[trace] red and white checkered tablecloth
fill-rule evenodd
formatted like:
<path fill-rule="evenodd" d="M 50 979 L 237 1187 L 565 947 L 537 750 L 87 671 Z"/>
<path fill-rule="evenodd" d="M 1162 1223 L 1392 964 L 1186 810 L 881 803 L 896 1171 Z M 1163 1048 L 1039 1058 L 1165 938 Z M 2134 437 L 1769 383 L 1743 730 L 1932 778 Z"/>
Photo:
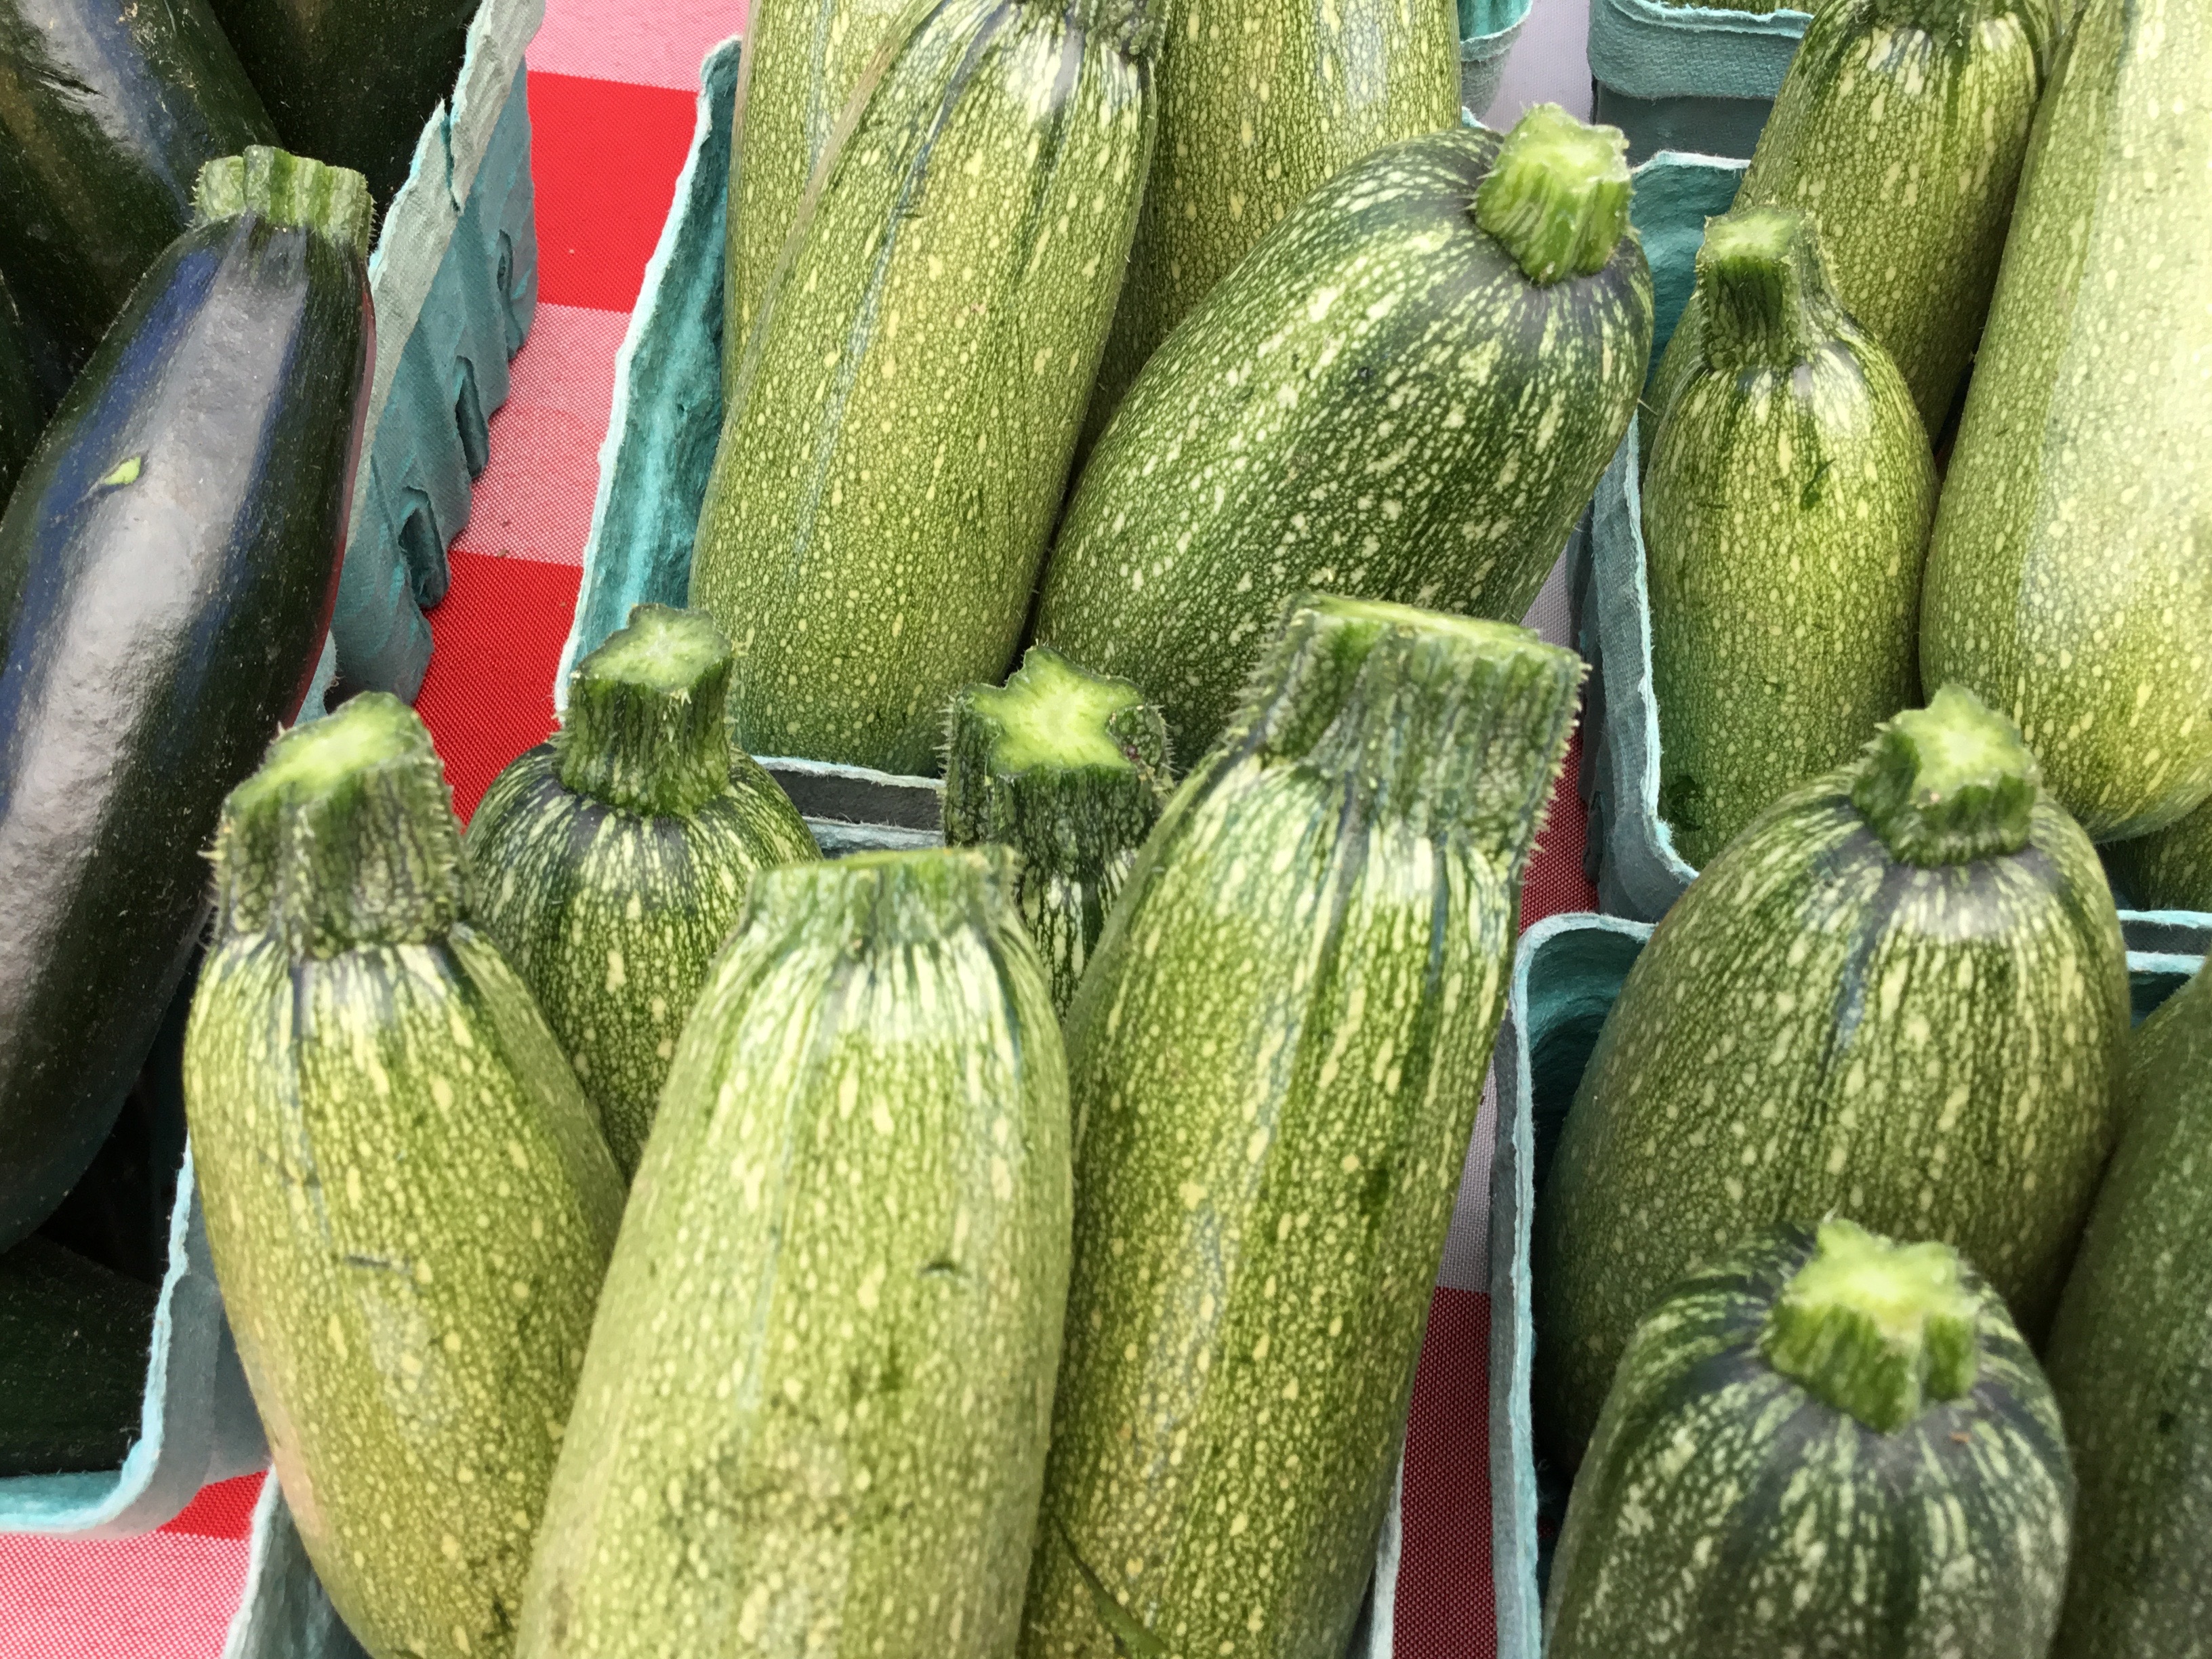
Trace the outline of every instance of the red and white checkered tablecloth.
<path fill-rule="evenodd" d="M 708 48 L 742 28 L 745 0 L 549 0 L 546 21 L 528 56 L 540 260 L 540 307 L 529 340 L 514 364 L 509 401 L 491 420 L 491 463 L 475 484 L 471 521 L 452 553 L 453 590 L 431 618 L 437 647 L 418 704 L 437 739 L 465 817 L 500 768 L 551 728 L 550 684 L 573 612 L 619 347 L 692 135 L 697 66 Z M 140 1539 L 86 1540 L 0 1534 L 0 1659 L 217 1659 L 244 1582 L 248 1525 L 260 1476 L 210 1486 L 174 1522 Z M 1482 1292 L 1479 1215 L 1461 1214 L 1451 1273 L 1467 1285 L 1437 1289 L 1412 1409 L 1404 1498 L 1405 1540 L 1395 1629 L 1402 1659 L 1491 1659 L 1496 1650 L 1490 1559 L 1486 1356 L 1489 1301 Z M 1571 761 L 1523 896 L 1523 921 L 1595 905 L 1580 869 L 1584 827 Z"/>

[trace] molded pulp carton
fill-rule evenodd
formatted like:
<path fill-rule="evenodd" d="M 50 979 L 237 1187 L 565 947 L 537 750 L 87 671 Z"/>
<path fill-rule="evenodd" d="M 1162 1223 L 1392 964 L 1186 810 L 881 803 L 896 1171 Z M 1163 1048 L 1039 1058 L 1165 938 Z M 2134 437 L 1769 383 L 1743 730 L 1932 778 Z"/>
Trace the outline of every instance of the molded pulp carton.
<path fill-rule="evenodd" d="M 1749 158 L 1809 19 L 1808 11 L 1785 9 L 1765 14 L 1664 3 L 1660 0 L 1590 0 L 1588 58 L 1593 81 L 1593 118 L 1618 126 L 1628 136 L 1632 163 L 1666 149 Z"/>

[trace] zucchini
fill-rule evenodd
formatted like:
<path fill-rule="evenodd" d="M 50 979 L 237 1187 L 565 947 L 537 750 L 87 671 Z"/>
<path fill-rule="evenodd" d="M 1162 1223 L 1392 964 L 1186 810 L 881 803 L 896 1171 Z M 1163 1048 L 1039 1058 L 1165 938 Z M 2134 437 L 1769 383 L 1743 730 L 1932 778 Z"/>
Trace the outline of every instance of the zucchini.
<path fill-rule="evenodd" d="M 1589 1455 L 1573 1487 L 1551 1577 L 1543 1644 L 1549 1659 L 1673 1659 L 1674 1656 L 1849 1655 L 1882 1659 L 2027 1659 L 2048 1653 L 2064 1583 L 2074 1484 L 2052 1392 L 1996 1293 L 1943 1244 L 1898 1245 L 1837 1219 L 1812 1232 L 1792 1227 L 1738 1247 L 1675 1287 L 1639 1327 L 1620 1364 Z"/>
<path fill-rule="evenodd" d="M 1816 8 L 1757 143 L 1736 206 L 1793 208 L 1816 220 L 1834 289 L 1852 316 L 1894 361 L 1930 435 L 1946 426 L 1987 313 L 2029 132 L 2058 32 L 2052 0 L 1832 0 Z"/>
<path fill-rule="evenodd" d="M 426 124 L 439 107 L 454 99 L 477 0 L 359 0 L 335 5 L 322 0 L 205 0 L 227 35 L 287 147 L 362 173 L 380 208 L 386 207 L 408 176 Z M 447 165 L 441 149 L 434 164 Z"/>
<path fill-rule="evenodd" d="M 2046 1354 L 2051 1379 L 2064 1415 L 2080 1485 L 2077 1540 L 2057 1650 L 2068 1659 L 2185 1659 L 2203 1654 L 2212 1626 L 2212 1507 L 2207 1507 L 2204 1471 L 2212 1457 L 2212 1404 L 2203 1383 L 2212 1363 L 2212 1201 L 2204 1176 L 2212 1152 L 2212 980 L 2201 969 L 2136 1030 L 2129 1060 L 2129 1116 L 2061 1302 Z"/>
<path fill-rule="evenodd" d="M 0 1395 L 9 1404 L 0 1419 L 0 1478 L 115 1469 L 121 1466 L 140 1430 L 159 1291 L 36 1235 L 0 1256 Z"/>
<path fill-rule="evenodd" d="M 1887 725 L 1861 762 L 1789 793 L 1710 864 L 1659 924 L 1613 1006 L 1568 1115 L 1534 1223 L 1536 1426 L 1562 1465 L 1580 1457 L 1627 1339 L 1670 1285 L 1700 1261 L 1784 1222 L 1810 1225 L 1834 1212 L 1890 1234 L 1916 1234 L 1954 1246 L 1987 1276 L 2031 1342 L 2043 1336 L 2118 1125 L 2118 1085 L 2130 1018 L 2129 982 L 2117 913 L 2087 838 L 2038 784 L 2034 763 L 2008 724 L 1954 687 Z"/>
<path fill-rule="evenodd" d="M 655 605 L 638 605 L 627 624 L 576 665 L 562 729 L 507 766 L 483 795 L 465 836 L 471 920 L 499 945 L 529 986 L 572 1064 L 625 1178 L 635 1171 L 683 1022 L 758 869 L 820 854 L 802 818 L 769 776 L 727 740 L 724 701 L 732 659 L 727 641 L 704 617 Z"/>
<path fill-rule="evenodd" d="M 1671 342 L 1660 379 L 1667 401 L 1657 422 L 1642 498 L 1650 616 L 1652 690 L 1659 723 L 1659 811 L 1683 860 L 1699 868 L 1771 804 L 1799 783 L 1850 761 L 1885 720 L 1917 697 L 1915 626 L 1923 556 L 1937 491 L 1929 440 L 1894 363 L 1837 303 L 1811 220 L 1785 209 L 1741 209 L 1711 223 L 1698 257 L 1697 306 Z"/>
<path fill-rule="evenodd" d="M 2107 845 L 2102 851 L 2119 890 L 2131 905 L 2144 909 L 2212 910 L 2212 799 L 2165 828 L 2142 836 Z"/>
<path fill-rule="evenodd" d="M 1223 729 L 1285 604 L 1308 587 L 1517 622 L 1535 594 L 1627 428 L 1645 373 L 1653 319 L 1650 270 L 1626 219 L 1631 186 L 1618 132 L 1583 127 L 1553 106 L 1538 106 L 1504 143 L 1478 128 L 1412 139 L 1372 155 L 1309 197 L 1154 355 L 1085 466 L 1047 569 L 1035 636 L 1095 671 L 1127 677 L 1161 707 L 1179 752 L 1201 753 Z"/>
<path fill-rule="evenodd" d="M 0 222 L 9 226 L 5 263 L 19 301 L 55 332 L 72 368 L 88 358 L 148 270 L 193 219 L 195 183 L 207 161 L 276 141 L 276 131 L 204 0 L 118 5 L 112 0 L 0 0 Z"/>
<path fill-rule="evenodd" d="M 518 1644 L 521 1658 L 655 1659 L 672 1652 L 889 1655 L 894 1659 L 986 1659 L 1011 1653 L 1036 1520 L 1066 1296 L 1071 1202 L 1066 1063 L 1042 969 L 1017 915 L 1007 853 L 936 849 L 788 866 L 763 872 L 684 1032 L 615 1258 L 538 1551 Z"/>
<path fill-rule="evenodd" d="M 1461 75 L 1456 7 L 1451 0 L 1337 0 L 1323 6 L 1270 0 L 1160 0 L 1163 40 L 1158 68 L 1159 137 L 1127 275 L 1087 424 L 1095 438 L 1146 361 L 1175 328 L 1279 222 L 1325 182 L 1386 144 L 1459 125 Z"/>
<path fill-rule="evenodd" d="M 1054 1007 L 1064 1015 L 1109 912 L 1168 794 L 1168 745 L 1161 717 L 1128 682 L 1089 674 L 1048 648 L 1033 647 L 1003 689 L 973 685 L 956 696 L 949 714 L 943 817 L 948 845 L 1006 844 L 1022 854 L 1015 888 L 1022 917 L 1048 969 Z"/>
<path fill-rule="evenodd" d="M 2203 435 L 2212 425 L 2212 313 L 2197 258 L 2212 223 L 2212 7 L 2129 0 L 2082 0 L 2039 113 L 1989 321 L 1934 529 L 1924 588 L 1921 647 L 1925 683 L 1959 680 L 2011 715 L 2038 754 L 2056 795 L 2097 841 L 2124 839 L 2173 823 L 2212 792 L 2212 585 L 2198 580 L 2197 526 L 2212 522 L 2212 469 L 2203 465 Z"/>
<path fill-rule="evenodd" d="M 722 347 L 726 387 L 732 380 L 777 257 L 792 229 L 810 178 L 826 152 L 847 102 L 878 53 L 892 47 L 914 24 L 916 0 L 753 0 L 739 66 L 726 202 L 726 274 Z"/>
<path fill-rule="evenodd" d="M 935 769 L 946 702 L 963 684 L 1002 677 L 1013 657 L 1117 290 L 1152 137 L 1149 31 L 1142 0 L 936 0 L 901 48 L 879 58 L 848 110 L 846 133 L 817 169 L 733 381 L 695 544 L 689 602 L 713 616 L 736 644 L 732 726 L 745 749 L 912 774 Z"/>
<path fill-rule="evenodd" d="M 0 510 L 4 508 L 17 476 L 27 462 L 46 423 L 47 410 L 40 385 L 32 343 L 4 277 L 0 277 Z"/>
<path fill-rule="evenodd" d="M 157 261 L 54 417 L 0 525 L 0 890 L 9 895 L 9 925 L 0 932 L 0 1249 L 49 1214 L 96 1152 L 154 1036 L 205 917 L 207 846 L 226 793 L 252 771 L 273 730 L 299 709 L 317 662 L 333 602 L 371 362 L 367 198 L 356 176 L 264 149 L 210 164 L 200 183 L 201 221 Z"/>
<path fill-rule="evenodd" d="M 330 1602 L 372 1654 L 441 1659 L 507 1652 L 524 1572 L 623 1205 L 622 1182 L 574 1079 L 526 988 L 493 944 L 462 921 L 461 839 L 436 753 L 418 716 L 389 694 L 368 693 L 277 739 L 263 766 L 228 799 L 216 848 L 217 925 L 187 1025 L 183 1070 L 186 1109 L 216 1274 L 286 1500 Z"/>
<path fill-rule="evenodd" d="M 1504 997 L 1521 873 L 1570 736 L 1580 662 L 1517 627 L 1314 595 L 1291 608 L 1232 727 L 1172 799 L 1112 913 L 1066 1021 L 1076 1135 L 1075 1263 L 1038 1554 L 1032 1571 L 1021 1651 L 1033 1659 L 1237 1653 L 1332 1659 L 1343 1653 L 1372 1571 L 1435 1279 Z"/>

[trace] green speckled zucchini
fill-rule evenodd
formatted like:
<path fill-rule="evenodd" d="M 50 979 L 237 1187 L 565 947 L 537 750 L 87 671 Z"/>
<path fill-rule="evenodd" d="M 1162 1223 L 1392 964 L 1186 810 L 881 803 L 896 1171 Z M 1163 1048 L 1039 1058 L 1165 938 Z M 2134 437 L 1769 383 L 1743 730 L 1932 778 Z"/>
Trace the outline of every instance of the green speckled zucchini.
<path fill-rule="evenodd" d="M 1945 1245 L 1894 1246 L 1845 1221 L 1826 1222 L 1814 1234 L 1792 1227 L 1741 1246 L 1675 1287 L 1637 1331 L 1614 1379 L 1590 1454 L 1574 1485 L 1547 1600 L 1545 1651 L 1549 1659 L 1768 1659 L 1782 1655 L 1859 1655 L 1870 1659 L 2028 1659 L 2048 1653 L 2065 1580 L 2074 1486 L 2057 1403 L 1999 1297 Z"/>
<path fill-rule="evenodd" d="M 1843 305 L 1894 361 L 1931 435 L 1946 424 L 1988 310 L 2030 128 L 2058 32 L 2051 0 L 1832 0 L 1815 8 L 1745 176 L 1736 206 L 1794 208 L 1817 220 L 1828 269 Z"/>
<path fill-rule="evenodd" d="M 2138 1029 L 2130 1048 L 2128 1122 L 2093 1212 L 2050 1340 L 2046 1362 L 2066 1422 L 2080 1485 L 2075 1553 L 2057 1652 L 2069 1659 L 2202 1659 L 2212 1645 L 2212 1503 L 2204 1476 L 2212 1455 L 2212 980 L 2202 970 Z"/>
<path fill-rule="evenodd" d="M 635 1172 L 683 1023 L 759 868 L 819 856 L 811 835 L 787 798 L 759 766 L 728 743 L 724 702 L 732 662 L 728 643 L 702 616 L 641 605 L 624 627 L 576 665 L 562 730 L 504 769 L 482 800 L 466 834 L 471 915 L 523 976 L 570 1060 L 625 1177 Z"/>
<path fill-rule="evenodd" d="M 827 151 L 848 99 L 878 53 L 895 46 L 900 27 L 911 27 L 917 16 L 915 0 L 752 0 L 740 64 L 726 214 L 727 261 L 723 344 L 726 386 L 733 377 L 766 286 L 793 226 L 811 173 Z"/>
<path fill-rule="evenodd" d="M 461 842 L 437 757 L 417 716 L 394 698 L 372 692 L 277 740 L 265 764 L 228 801 L 216 848 L 218 920 L 187 1026 L 183 1082 L 216 1275 L 283 1488 L 317 1575 L 347 1626 L 378 1659 L 497 1659 L 509 1650 L 532 1544 L 623 1206 L 622 1182 L 555 1038 L 498 948 L 461 921 Z"/>
<path fill-rule="evenodd" d="M 1153 356 L 1085 465 L 1046 573 L 1036 637 L 1096 671 L 1128 677 L 1162 707 L 1179 753 L 1200 754 L 1223 729 L 1285 603 L 1311 588 L 1517 622 L 1537 592 L 1627 427 L 1647 365 L 1653 314 L 1649 268 L 1627 222 L 1630 185 L 1619 135 L 1539 106 L 1503 142 L 1486 131 L 1458 130 L 1398 143 L 1348 170 L 1304 201 Z"/>
<path fill-rule="evenodd" d="M 2142 836 L 2109 844 L 2102 851 L 2126 902 L 2143 909 L 2212 910 L 2212 799 L 2165 828 Z"/>
<path fill-rule="evenodd" d="M 29 459 L 46 425 L 47 413 L 29 337 L 4 277 L 0 277 L 0 508 L 5 507 L 15 479 Z"/>
<path fill-rule="evenodd" d="M 944 811 L 945 836 L 950 846 L 1005 843 L 1022 854 L 1016 887 L 1020 911 L 1050 975 L 1054 1006 L 1065 1013 L 1109 912 L 1168 794 L 1169 750 L 1161 716 L 1127 681 L 1091 675 L 1046 647 L 1033 647 L 1004 688 L 972 685 L 956 696 L 949 715 Z"/>
<path fill-rule="evenodd" d="M 2146 833 L 2178 819 L 2212 793 L 2212 586 L 2201 575 L 2212 500 L 2204 434 L 2212 428 L 2212 313 L 2200 259 L 2212 235 L 2212 7 L 2172 0 L 2081 0 L 2039 110 L 1998 283 L 1929 547 L 1920 641 L 1924 682 L 1960 681 L 2010 714 L 2039 756 L 2054 793 L 2099 842 Z"/>
<path fill-rule="evenodd" d="M 1613 1004 L 1568 1115 L 1534 1221 L 1536 1426 L 1556 1459 L 1570 1468 L 1583 1452 L 1623 1346 L 1668 1286 L 1698 1263 L 1784 1222 L 1808 1225 L 1835 1212 L 1875 1229 L 1933 1238 L 1958 1248 L 2004 1296 L 2031 1342 L 2043 1335 L 2118 1123 L 2118 1083 L 2130 1018 L 2128 978 L 2117 915 L 2093 848 L 2036 781 L 2034 764 L 2008 724 L 1954 687 L 1889 724 L 1860 763 L 1787 795 L 1704 871 L 1659 925 Z"/>
<path fill-rule="evenodd" d="M 1937 489 L 1929 444 L 1895 365 L 1836 302 L 1810 223 L 1787 210 L 1741 210 L 1713 222 L 1698 257 L 1698 289 L 1662 366 L 1657 421 L 1642 498 L 1650 611 L 1652 678 L 1660 736 L 1659 810 L 1684 860 L 1700 868 L 1759 813 L 1798 784 L 1850 761 L 1884 720 L 1917 698 L 1916 620 L 1921 568 Z"/>
<path fill-rule="evenodd" d="M 1269 230 L 1319 185 L 1386 144 L 1459 125 L 1461 78 L 1455 0 L 1164 0 L 1158 82 L 1159 137 L 1128 269 L 1088 423 L 1095 436 L 1158 344 Z"/>
<path fill-rule="evenodd" d="M 869 1659 L 1001 1659 L 1011 1651 L 1035 1528 L 1066 1298 L 1071 1201 L 1066 1063 L 1043 972 L 1013 906 L 1010 854 L 938 849 L 785 867 L 762 873 L 684 1034 L 623 1231 L 540 1541 L 518 1645 L 523 1659 L 659 1659 L 669 1653 L 822 1653 Z"/>
<path fill-rule="evenodd" d="M 1067 1019 L 1077 1141 L 1076 1256 L 1045 1505 L 1020 1650 L 1026 1659 L 1237 1653 L 1321 1659 L 1341 1656 L 1370 1577 L 1438 1264 L 1504 998 L 1521 873 L 1568 738 L 1581 665 L 1516 627 L 1318 595 L 1293 608 L 1231 731 L 1173 797 L 1115 908 Z"/>
<path fill-rule="evenodd" d="M 696 540 L 689 597 L 726 629 L 738 656 L 731 698 L 735 732 L 746 750 L 919 774 L 936 767 L 945 702 L 963 684 L 1000 678 L 1012 661 L 1118 289 L 1152 141 L 1153 113 L 1145 0 L 939 0 L 896 52 L 877 59 L 815 175 L 735 374 Z"/>

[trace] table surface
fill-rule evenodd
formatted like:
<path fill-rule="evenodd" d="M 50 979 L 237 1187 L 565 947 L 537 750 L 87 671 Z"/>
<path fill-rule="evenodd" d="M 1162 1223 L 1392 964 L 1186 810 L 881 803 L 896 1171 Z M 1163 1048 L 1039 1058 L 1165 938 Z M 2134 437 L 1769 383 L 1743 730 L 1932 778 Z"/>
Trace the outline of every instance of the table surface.
<path fill-rule="evenodd" d="M 418 703 L 439 744 L 464 817 L 506 762 L 545 737 L 554 721 L 550 688 L 574 608 L 619 348 L 693 132 L 697 67 L 707 49 L 743 27 L 744 0 L 549 0 L 546 21 L 528 57 L 541 276 L 539 313 L 514 366 L 509 401 L 492 417 L 490 463 L 474 487 L 471 522 L 452 550 L 453 590 L 431 617 L 436 649 Z M 1397 1643 L 1405 1659 L 1486 1659 L 1495 1652 L 1487 1456 L 1486 1158 L 1471 1170 L 1432 1310 L 1409 1424 Z M 84 1540 L 0 1534 L 0 1659 L 217 1659 L 245 1578 L 247 1528 L 261 1476 L 210 1486 L 177 1521 L 140 1539 Z M 1583 47 L 1588 0 L 1537 0 L 1490 120 L 1508 124 L 1525 103 L 1551 99 L 1587 114 L 1589 88 Z M 1523 892 L 1523 922 L 1595 904 L 1580 870 L 1584 825 L 1571 758 Z M 1562 638 L 1565 609 L 1554 584 L 1528 620 Z"/>

